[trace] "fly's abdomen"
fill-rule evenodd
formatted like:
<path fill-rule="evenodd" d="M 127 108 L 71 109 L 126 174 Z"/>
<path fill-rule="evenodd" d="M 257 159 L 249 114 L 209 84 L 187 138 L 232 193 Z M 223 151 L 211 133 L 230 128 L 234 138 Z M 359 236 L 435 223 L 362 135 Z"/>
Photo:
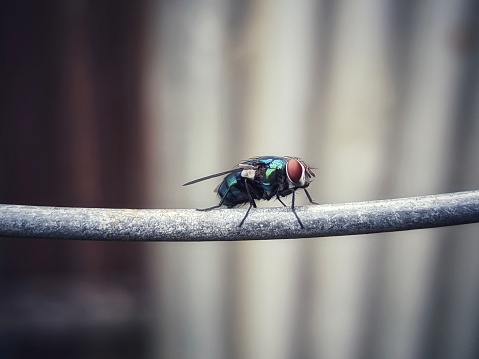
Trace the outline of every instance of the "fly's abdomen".
<path fill-rule="evenodd" d="M 244 183 L 245 179 L 241 176 L 241 172 L 230 173 L 230 174 L 226 176 L 217 189 L 218 194 L 223 200 L 223 204 L 229 208 L 235 207 L 235 206 L 249 202 L 248 194 Z"/>

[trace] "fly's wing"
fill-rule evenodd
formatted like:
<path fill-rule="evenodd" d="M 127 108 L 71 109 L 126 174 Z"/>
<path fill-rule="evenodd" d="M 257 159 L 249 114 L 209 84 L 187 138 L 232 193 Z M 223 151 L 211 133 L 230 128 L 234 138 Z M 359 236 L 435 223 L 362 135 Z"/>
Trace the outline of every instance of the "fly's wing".
<path fill-rule="evenodd" d="M 191 181 L 184 184 L 182 185 L 185 186 L 197 183 L 202 181 L 221 176 L 234 172 L 240 171 L 244 170 L 241 168 L 237 168 L 230 170 L 214 174 L 196 179 Z"/>
<path fill-rule="evenodd" d="M 206 180 L 229 174 L 235 172 L 242 172 L 245 170 L 255 170 L 256 166 L 246 163 L 240 163 L 236 168 L 226 171 L 199 178 L 183 184 L 183 186 L 185 186 L 197 183 Z M 251 174 L 244 176 L 250 178 Z"/>

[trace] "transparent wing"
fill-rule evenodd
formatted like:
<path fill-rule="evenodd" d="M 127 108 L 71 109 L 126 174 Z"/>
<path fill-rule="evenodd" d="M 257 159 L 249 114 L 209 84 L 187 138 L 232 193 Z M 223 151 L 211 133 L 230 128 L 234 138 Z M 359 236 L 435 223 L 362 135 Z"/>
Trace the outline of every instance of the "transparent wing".
<path fill-rule="evenodd" d="M 183 186 L 185 186 L 197 183 L 202 181 L 221 176 L 234 172 L 242 171 L 244 169 L 242 168 L 236 168 L 230 170 L 214 174 L 196 179 L 183 184 Z"/>

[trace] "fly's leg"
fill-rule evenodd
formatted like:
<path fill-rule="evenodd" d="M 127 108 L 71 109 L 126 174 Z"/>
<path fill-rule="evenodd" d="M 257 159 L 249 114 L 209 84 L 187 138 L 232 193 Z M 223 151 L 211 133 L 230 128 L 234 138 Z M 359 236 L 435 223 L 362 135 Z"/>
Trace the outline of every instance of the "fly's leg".
<path fill-rule="evenodd" d="M 208 208 L 200 209 L 196 209 L 199 211 L 208 211 L 213 209 L 220 208 L 223 204 L 231 188 L 230 186 L 225 194 L 221 199 L 220 203 L 217 205 Z"/>
<path fill-rule="evenodd" d="M 286 205 L 281 199 L 278 193 L 276 195 L 277 200 L 285 207 L 286 207 Z"/>
<path fill-rule="evenodd" d="M 256 204 L 253 197 L 252 196 L 250 192 L 249 186 L 247 181 L 245 178 L 245 185 L 247 192 L 249 200 L 250 205 L 251 205 L 255 208 L 257 208 Z"/>
<path fill-rule="evenodd" d="M 296 217 L 301 228 L 304 229 L 304 227 L 300 219 L 295 210 L 294 204 L 295 202 L 295 191 L 293 191 L 292 194 L 292 204 L 291 208 L 293 212 Z"/>
<path fill-rule="evenodd" d="M 303 188 L 306 195 L 308 199 L 311 204 L 319 205 L 319 203 L 318 203 L 312 199 L 311 195 L 309 193 L 306 189 L 307 188 Z"/>
<path fill-rule="evenodd" d="M 220 208 L 222 205 L 222 203 L 219 204 L 211 207 L 206 208 L 196 209 L 198 211 L 209 211 L 213 209 Z"/>
<path fill-rule="evenodd" d="M 249 200 L 250 206 L 247 211 L 245 215 L 240 223 L 238 227 L 241 227 L 244 223 L 252 207 L 256 208 L 256 204 L 253 197 L 252 197 L 247 180 L 245 178 L 245 185 L 247 192 Z"/>
<path fill-rule="evenodd" d="M 238 227 L 241 227 L 245 221 L 250 211 L 253 206 L 251 203 L 245 215 L 240 223 Z"/>

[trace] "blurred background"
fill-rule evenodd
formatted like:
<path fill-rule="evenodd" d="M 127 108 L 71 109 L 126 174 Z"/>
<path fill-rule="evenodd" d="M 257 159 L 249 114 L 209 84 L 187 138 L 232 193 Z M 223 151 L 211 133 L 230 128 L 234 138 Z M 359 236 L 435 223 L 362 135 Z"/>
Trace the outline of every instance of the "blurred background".
<path fill-rule="evenodd" d="M 0 203 L 66 206 L 149 208 L 189 208 L 213 206 L 218 201 L 213 191 L 219 178 L 183 188 L 181 183 L 230 168 L 243 159 L 259 155 L 295 155 L 318 168 L 309 193 L 322 204 L 433 194 L 479 188 L 479 3 L 474 0 L 412 1 L 389 0 L 339 1 L 326 0 L 272 1 L 190 0 L 91 1 L 85 0 L 37 2 L 27 0 L 0 5 Z M 227 243 L 121 243 L 15 239 L 0 239 L 0 358 L 479 358 L 479 225 L 459 227 L 348 237 Z"/>

